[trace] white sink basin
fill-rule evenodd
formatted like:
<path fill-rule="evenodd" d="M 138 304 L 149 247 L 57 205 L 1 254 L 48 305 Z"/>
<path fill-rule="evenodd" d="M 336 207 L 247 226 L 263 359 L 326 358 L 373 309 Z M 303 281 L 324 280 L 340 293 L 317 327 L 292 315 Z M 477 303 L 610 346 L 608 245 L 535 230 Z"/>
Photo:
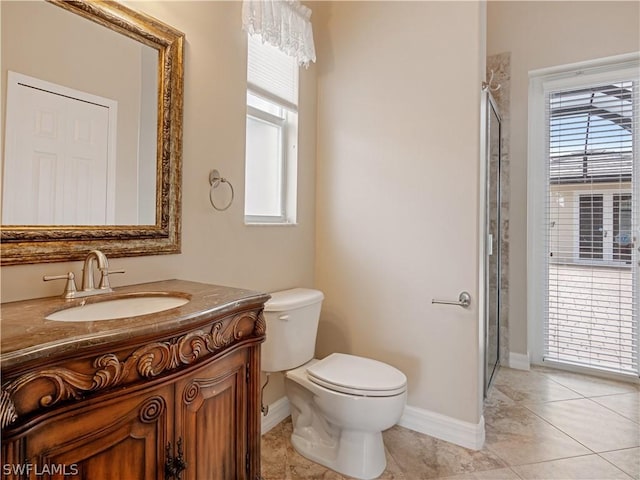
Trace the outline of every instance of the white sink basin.
<path fill-rule="evenodd" d="M 183 297 L 166 295 L 151 295 L 149 296 L 134 296 L 94 302 L 57 311 L 44 318 L 48 320 L 76 322 L 89 321 L 111 320 L 132 317 L 165 311 L 186 304 L 189 300 Z"/>

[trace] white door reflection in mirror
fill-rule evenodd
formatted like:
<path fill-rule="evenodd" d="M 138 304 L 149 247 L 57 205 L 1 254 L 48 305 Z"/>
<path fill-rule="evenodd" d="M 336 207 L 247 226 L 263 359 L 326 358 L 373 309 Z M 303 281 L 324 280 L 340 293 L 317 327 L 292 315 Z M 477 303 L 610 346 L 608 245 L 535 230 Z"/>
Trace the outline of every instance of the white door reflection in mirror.
<path fill-rule="evenodd" d="M 2 223 L 8 225 L 99 225 L 115 223 L 115 158 L 117 106 L 116 101 L 68 88 L 10 71 L 7 95 L 6 143 L 4 173 Z"/>

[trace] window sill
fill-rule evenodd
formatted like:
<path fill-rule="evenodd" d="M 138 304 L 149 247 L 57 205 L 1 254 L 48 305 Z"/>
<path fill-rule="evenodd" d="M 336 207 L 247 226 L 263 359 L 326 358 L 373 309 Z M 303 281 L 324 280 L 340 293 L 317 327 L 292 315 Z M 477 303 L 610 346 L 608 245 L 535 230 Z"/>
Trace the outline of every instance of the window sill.
<path fill-rule="evenodd" d="M 283 222 L 246 222 L 245 220 L 244 224 L 245 226 L 254 227 L 252 226 L 259 227 L 277 226 L 280 227 L 294 227 L 298 225 L 297 223 Z"/>

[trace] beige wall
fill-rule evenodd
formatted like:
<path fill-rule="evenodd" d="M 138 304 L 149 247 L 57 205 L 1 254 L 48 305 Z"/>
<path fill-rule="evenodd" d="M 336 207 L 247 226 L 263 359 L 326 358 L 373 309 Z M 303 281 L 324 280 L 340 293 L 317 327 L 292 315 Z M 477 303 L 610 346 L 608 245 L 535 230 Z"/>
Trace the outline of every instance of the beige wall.
<path fill-rule="evenodd" d="M 178 278 L 269 291 L 296 286 L 312 286 L 314 273 L 316 108 L 315 103 L 315 65 L 301 72 L 301 102 L 298 181 L 298 227 L 248 227 L 243 224 L 245 100 L 246 96 L 246 40 L 240 28 L 241 2 L 183 2 L 149 1 L 128 4 L 176 27 L 186 34 L 185 73 L 183 184 L 183 253 L 179 255 L 116 259 L 110 261 L 111 268 L 125 268 L 126 274 L 113 276 L 113 285 L 132 284 L 170 278 Z M 80 273 L 81 265 L 77 262 L 35 265 L 2 267 L 2 302 L 60 294 L 64 284 L 57 282 L 42 283 L 42 275 L 62 273 L 71 270 Z M 215 167 L 236 187 L 235 203 L 225 212 L 214 211 L 208 200 L 208 173 Z M 276 386 L 270 395 L 277 399 L 285 393 Z"/>
<path fill-rule="evenodd" d="M 373 357 L 400 368 L 409 378 L 408 404 L 474 423 L 479 421 L 478 348 L 478 257 L 480 89 L 485 55 L 481 26 L 483 19 L 482 5 L 476 2 L 333 2 L 317 4 L 314 16 L 318 53 L 318 145 L 316 284 L 326 294 L 316 347 L 319 357 L 337 351 Z M 474 300 L 470 309 L 430 304 L 432 298 L 456 299 L 461 290 L 468 290 Z"/>
<path fill-rule="evenodd" d="M 511 173 L 509 298 L 510 348 L 513 353 L 527 354 L 526 269 L 526 233 L 527 159 L 528 71 L 636 51 L 640 48 L 640 2 L 593 1 L 575 2 L 554 1 L 550 2 L 490 1 L 487 8 L 487 55 L 511 51 L 511 147 L 510 151 Z"/>

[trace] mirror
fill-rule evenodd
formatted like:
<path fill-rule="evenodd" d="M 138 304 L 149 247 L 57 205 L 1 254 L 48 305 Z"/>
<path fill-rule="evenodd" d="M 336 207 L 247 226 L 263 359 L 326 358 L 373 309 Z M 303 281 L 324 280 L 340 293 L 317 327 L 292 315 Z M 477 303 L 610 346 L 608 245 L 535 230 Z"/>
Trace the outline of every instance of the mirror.
<path fill-rule="evenodd" d="M 1 66 L 5 85 L 2 104 L 5 121 L 4 166 L 2 190 L 2 225 L 151 225 L 155 223 L 155 188 L 158 84 L 157 79 L 158 50 L 44 1 L 2 2 L 2 33 L 7 40 L 2 42 Z"/>
<path fill-rule="evenodd" d="M 180 252 L 180 185 L 182 138 L 182 59 L 184 35 L 166 24 L 114 2 L 48 0 L 44 2 L 1 2 L 2 35 L 3 115 L 5 119 L 3 160 L 1 254 L 2 265 L 81 259 L 91 249 L 98 248 L 111 256 L 132 256 Z M 71 147 L 56 140 L 43 147 L 42 138 L 64 130 L 65 123 L 74 140 L 91 138 L 91 152 L 83 151 L 64 164 L 57 149 L 67 152 Z M 24 131 L 38 130 L 37 140 L 23 141 Z M 76 117 L 60 121 L 70 111 L 79 111 Z M 92 204 L 91 215 L 83 207 Z M 82 124 L 78 119 L 91 119 Z"/>

